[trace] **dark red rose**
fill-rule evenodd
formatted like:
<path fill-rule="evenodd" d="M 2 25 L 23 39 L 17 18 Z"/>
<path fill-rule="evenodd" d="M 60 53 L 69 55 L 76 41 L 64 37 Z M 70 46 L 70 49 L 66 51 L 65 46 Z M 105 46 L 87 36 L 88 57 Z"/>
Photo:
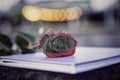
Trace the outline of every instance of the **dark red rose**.
<path fill-rule="evenodd" d="M 75 49 L 77 44 L 77 41 L 73 38 L 71 34 L 66 33 L 62 31 L 54 32 L 54 30 L 50 28 L 51 29 L 48 29 L 47 33 L 41 38 L 39 48 L 41 48 L 47 57 L 53 58 L 60 57 L 70 56 L 74 54 L 75 53 Z"/>

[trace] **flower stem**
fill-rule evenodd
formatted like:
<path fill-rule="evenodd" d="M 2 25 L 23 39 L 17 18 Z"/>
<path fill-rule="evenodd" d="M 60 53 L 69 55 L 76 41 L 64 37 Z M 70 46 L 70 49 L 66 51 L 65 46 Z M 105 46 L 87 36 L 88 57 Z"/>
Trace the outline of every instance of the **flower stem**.
<path fill-rule="evenodd" d="M 28 48 L 31 49 L 38 47 L 40 44 L 39 43 L 34 45 L 30 47 Z"/>

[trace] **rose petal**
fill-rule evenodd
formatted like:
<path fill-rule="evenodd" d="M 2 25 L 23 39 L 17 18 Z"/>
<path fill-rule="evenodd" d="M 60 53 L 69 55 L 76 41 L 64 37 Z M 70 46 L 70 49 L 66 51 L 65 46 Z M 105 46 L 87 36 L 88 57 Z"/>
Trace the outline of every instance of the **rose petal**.
<path fill-rule="evenodd" d="M 64 53 L 60 53 L 56 54 L 57 53 L 51 53 L 44 51 L 45 55 L 50 58 L 54 58 L 61 57 L 71 56 L 74 55 L 75 51 L 75 49 L 71 50 L 73 51 L 69 51 Z"/>
<path fill-rule="evenodd" d="M 71 34 L 65 33 L 67 32 L 61 31 L 56 32 L 51 28 L 49 28 L 46 34 L 41 38 L 39 48 L 41 48 L 47 57 L 51 58 L 62 57 L 74 55 L 75 51 L 75 47 L 77 46 L 77 41 L 73 38 Z M 72 50 L 68 51 L 69 50 L 65 50 L 68 52 L 63 52 L 65 53 L 61 52 L 57 53 L 46 51 L 47 50 L 43 48 L 43 46 L 45 42 L 48 37 L 52 37 L 50 36 L 62 36 L 67 37 L 71 39 L 73 44 L 74 45 Z"/>
<path fill-rule="evenodd" d="M 49 37 L 46 33 L 41 39 L 40 41 L 40 45 L 37 47 L 42 48 L 43 46 L 44 40 Z"/>
<path fill-rule="evenodd" d="M 46 34 L 50 36 L 51 35 L 55 34 L 55 31 L 51 28 L 48 29 Z"/>
<path fill-rule="evenodd" d="M 66 34 L 66 32 L 59 30 L 61 31 L 56 32 L 55 34 L 59 35 L 62 34 Z"/>

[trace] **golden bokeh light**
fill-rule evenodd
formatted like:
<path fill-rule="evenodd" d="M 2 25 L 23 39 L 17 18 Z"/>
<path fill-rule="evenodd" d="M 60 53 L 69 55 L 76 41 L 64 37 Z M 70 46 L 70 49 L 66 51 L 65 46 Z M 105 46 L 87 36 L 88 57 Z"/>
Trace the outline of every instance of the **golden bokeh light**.
<path fill-rule="evenodd" d="M 22 13 L 26 19 L 30 20 L 31 21 L 40 21 L 38 20 L 47 21 L 54 21 L 52 22 L 61 21 L 65 21 L 72 20 L 80 18 L 81 14 L 82 16 L 82 11 L 79 7 L 75 7 L 63 9 L 51 9 L 43 8 L 32 6 L 25 6 L 24 8 L 23 6 Z"/>
<path fill-rule="evenodd" d="M 33 6 L 25 6 L 22 10 L 22 14 L 23 14 L 25 18 L 31 21 L 38 21 L 39 20 L 41 16 L 40 12 L 38 8 Z"/>

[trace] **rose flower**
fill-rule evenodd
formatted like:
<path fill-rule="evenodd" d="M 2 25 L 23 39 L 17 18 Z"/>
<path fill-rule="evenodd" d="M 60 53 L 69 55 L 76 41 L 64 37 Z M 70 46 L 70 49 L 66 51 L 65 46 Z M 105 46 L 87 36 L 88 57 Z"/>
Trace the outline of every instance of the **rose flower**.
<path fill-rule="evenodd" d="M 77 44 L 77 42 L 71 35 L 67 33 L 62 31 L 54 32 L 54 30 L 50 28 L 51 29 L 48 29 L 47 33 L 41 38 L 39 48 L 41 48 L 47 57 L 52 58 L 61 57 L 70 56 L 74 54 L 75 52 L 75 48 Z"/>

